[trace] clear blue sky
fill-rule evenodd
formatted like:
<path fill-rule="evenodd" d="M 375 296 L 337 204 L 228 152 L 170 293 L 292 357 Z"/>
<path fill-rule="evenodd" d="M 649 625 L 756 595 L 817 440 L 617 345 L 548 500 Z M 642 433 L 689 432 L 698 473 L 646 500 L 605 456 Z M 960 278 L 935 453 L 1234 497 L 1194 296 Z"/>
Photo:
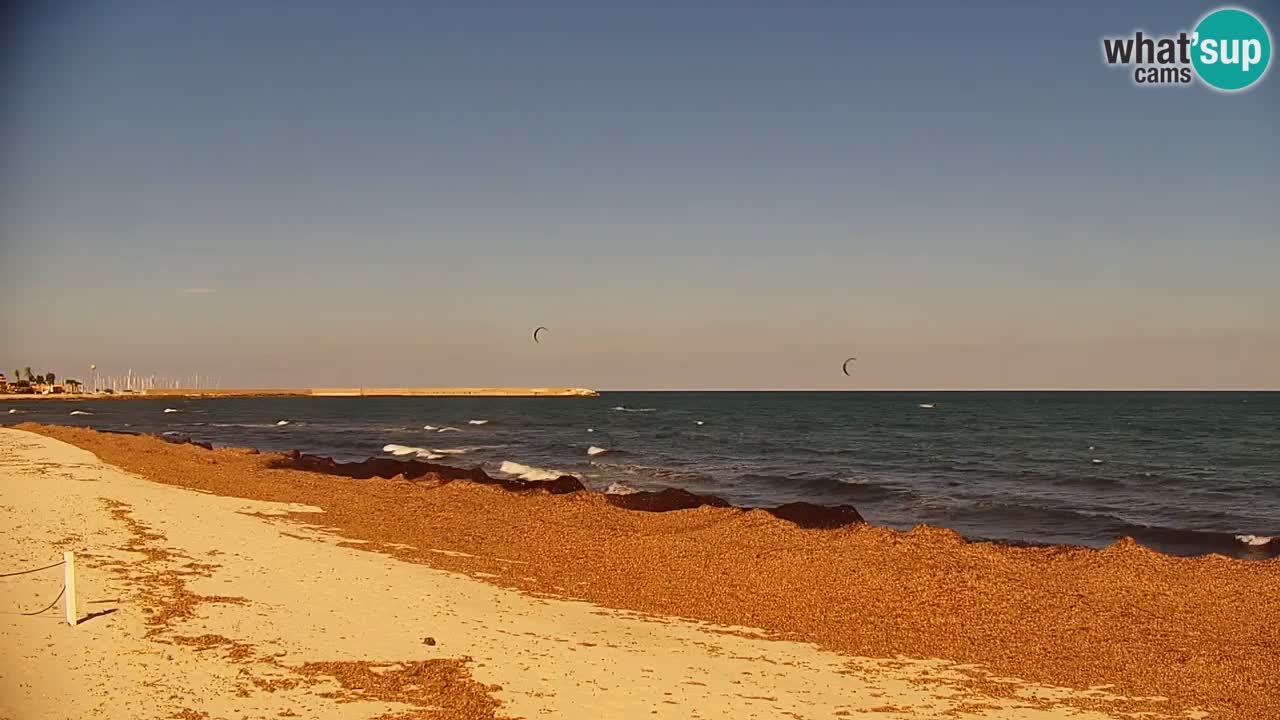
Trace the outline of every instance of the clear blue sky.
<path fill-rule="evenodd" d="M 1186 30 L 1215 3 L 1153 0 L 1142 2 L 671 3 L 91 2 L 19 16 L 0 80 L 0 369 L 29 364 L 76 376 L 90 361 L 114 371 L 218 374 L 225 385 L 584 385 L 600 387 L 1280 387 L 1280 78 L 1274 69 L 1256 90 L 1229 97 L 1200 87 L 1140 88 L 1101 60 L 1101 36 Z M 1279 34 L 1280 4 L 1247 4 Z M 838 373 L 845 355 L 860 356 L 854 379 Z M 528 333 L 539 324 L 553 332 L 535 347 Z"/>

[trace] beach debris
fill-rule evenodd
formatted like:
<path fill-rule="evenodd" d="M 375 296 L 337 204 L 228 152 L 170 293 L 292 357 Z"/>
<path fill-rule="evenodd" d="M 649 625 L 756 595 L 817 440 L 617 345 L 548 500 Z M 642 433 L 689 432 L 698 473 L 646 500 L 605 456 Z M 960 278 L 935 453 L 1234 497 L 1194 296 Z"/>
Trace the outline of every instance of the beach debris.
<path fill-rule="evenodd" d="M 717 496 L 696 494 L 680 488 L 667 487 L 656 491 L 640 491 L 622 494 L 606 493 L 605 498 L 612 505 L 626 509 L 650 512 L 664 512 L 691 509 L 705 506 L 718 507 L 731 507 L 729 502 Z"/>
<path fill-rule="evenodd" d="M 436 646 L 436 640 L 432 637 L 428 636 L 423 639 L 423 644 L 430 646 Z"/>
<path fill-rule="evenodd" d="M 858 359 L 855 357 L 849 357 L 843 362 L 842 367 L 842 372 L 847 376 L 851 376 L 848 368 L 849 368 L 850 363 L 854 362 Z"/>
<path fill-rule="evenodd" d="M 68 414 L 73 416 L 78 415 L 92 415 L 93 413 L 88 411 L 78 410 L 73 410 Z"/>
<path fill-rule="evenodd" d="M 290 424 L 290 420 L 280 420 L 274 424 L 278 427 L 286 426 Z"/>
<path fill-rule="evenodd" d="M 1273 537 L 1248 534 L 1249 535 L 1236 535 L 1235 538 L 1246 545 L 1253 547 L 1259 547 L 1271 543 L 1274 539 Z"/>
<path fill-rule="evenodd" d="M 473 425 L 484 425 L 490 421 L 486 419 L 473 419 L 468 421 L 468 424 Z"/>
<path fill-rule="evenodd" d="M 830 529 L 865 523 L 865 520 L 853 506 L 847 505 L 824 506 L 806 502 L 792 502 L 772 508 L 763 508 L 764 511 L 780 519 L 791 522 L 802 528 L 821 529 Z M 953 536 L 959 541 L 959 534 Z"/>
<path fill-rule="evenodd" d="M 601 455 L 610 451 L 606 448 L 595 446 L 588 447 L 587 454 L 592 456 Z"/>
<path fill-rule="evenodd" d="M 177 444 L 187 444 L 209 450 L 213 450 L 213 445 L 208 442 L 194 440 L 188 435 L 184 433 L 175 431 L 169 431 L 161 434 L 161 439 L 167 442 Z M 211 459 L 210 463 L 215 463 Z"/>
<path fill-rule="evenodd" d="M 549 332 L 549 329 L 544 326 L 538 326 L 533 332 L 532 336 L 535 342 L 540 342 L 539 337 L 539 332 Z"/>

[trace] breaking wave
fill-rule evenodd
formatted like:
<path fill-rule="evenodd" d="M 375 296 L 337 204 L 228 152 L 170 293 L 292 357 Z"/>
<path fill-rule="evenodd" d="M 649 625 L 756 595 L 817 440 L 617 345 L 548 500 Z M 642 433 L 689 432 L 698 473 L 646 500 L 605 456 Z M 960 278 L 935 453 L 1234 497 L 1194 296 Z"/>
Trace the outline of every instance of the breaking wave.
<path fill-rule="evenodd" d="M 510 461 L 503 461 L 499 467 L 498 472 L 525 480 L 532 481 L 546 481 L 555 480 L 565 474 L 556 470 L 534 467 Z"/>
<path fill-rule="evenodd" d="M 431 450 L 419 447 L 394 444 L 388 444 L 383 447 L 383 451 L 398 458 L 415 457 L 430 460 L 442 459 L 447 456 L 436 450 Z"/>

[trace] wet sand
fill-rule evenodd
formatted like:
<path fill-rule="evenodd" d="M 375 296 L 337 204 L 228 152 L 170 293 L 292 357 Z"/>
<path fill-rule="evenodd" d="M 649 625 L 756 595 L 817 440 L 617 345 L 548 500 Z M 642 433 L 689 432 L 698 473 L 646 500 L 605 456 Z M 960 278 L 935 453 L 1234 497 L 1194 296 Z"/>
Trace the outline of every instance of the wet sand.
<path fill-rule="evenodd" d="M 795 717 L 1118 717 L 1145 711 L 1160 717 L 1272 718 L 1280 704 L 1276 618 L 1280 616 L 1280 562 L 1167 557 L 1125 541 L 1103 551 L 965 544 L 952 532 L 926 528 L 904 534 L 862 525 L 815 531 L 766 513 L 711 506 L 658 514 L 615 507 L 596 493 L 523 492 L 430 474 L 418 480 L 358 480 L 290 469 L 284 456 L 202 448 L 74 428 L 22 426 L 90 450 L 103 460 L 152 481 L 130 484 L 188 497 L 183 512 L 154 511 L 140 522 L 172 542 L 200 528 L 211 535 L 205 546 L 244 553 L 235 571 L 216 569 L 203 583 L 226 573 L 275 578 L 304 547 L 316 554 L 302 566 L 373 562 L 382 576 L 344 585 L 345 601 L 333 600 L 331 621 L 308 635 L 281 623 L 211 634 L 250 646 L 287 642 L 276 634 L 312 638 L 299 652 L 306 662 L 279 671 L 287 678 L 324 667 L 353 683 L 379 684 L 364 666 L 322 664 L 437 659 L 455 664 L 396 670 L 453 679 L 477 709 L 502 716 L 536 717 L 535 706 L 571 717 L 591 693 L 581 694 L 582 677 L 591 676 L 617 701 L 635 692 L 629 703 L 580 716 L 659 716 Z M 508 632 L 541 639 L 526 654 L 558 647 L 628 647 L 636 664 L 602 676 L 568 664 L 568 656 L 536 657 L 493 671 L 497 651 L 482 664 L 480 635 L 509 620 Z M 425 635 L 467 626 L 468 640 L 440 644 L 476 661 L 410 644 L 384 617 L 403 604 L 433 621 Z M 240 605 L 202 603 L 184 623 L 232 622 L 245 613 Z M 547 616 L 542 604 L 583 608 L 611 619 L 585 640 L 586 616 Z M 468 605 L 453 579 L 507 598 Z M 284 596 L 258 601 L 251 583 L 233 581 L 236 596 L 273 607 Z M 66 461 L 28 461 L 50 479 L 68 473 Z M 288 585 L 318 599 L 317 578 L 303 573 Z M 246 516 L 225 509 L 262 504 L 298 503 Z M 680 635 L 629 642 L 654 628 L 679 628 Z M 439 631 L 438 607 L 451 601 L 455 612 Z M 18 508 L 10 496 L 15 480 L 7 476 L 2 505 Z M 190 538 L 182 552 L 198 559 L 197 541 Z M 76 451 L 56 443 L 38 454 Z M 444 594 L 413 605 L 436 586 Z M 88 493 L 111 485 L 77 483 Z M 146 505 L 130 494 L 131 513 Z M 33 436 L 0 430 L 5 439 Z M 24 493 L 28 504 L 47 490 Z M 319 546 L 315 537 L 343 540 Z M 350 638 L 333 645 L 334 632 Z M 743 665 L 716 664 L 726 657 Z"/>

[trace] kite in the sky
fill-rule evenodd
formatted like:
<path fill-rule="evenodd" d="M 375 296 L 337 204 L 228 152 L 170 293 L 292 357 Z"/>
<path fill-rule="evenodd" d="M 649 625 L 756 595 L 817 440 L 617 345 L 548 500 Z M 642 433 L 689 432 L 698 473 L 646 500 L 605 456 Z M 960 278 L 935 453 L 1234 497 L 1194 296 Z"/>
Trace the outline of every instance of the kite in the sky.
<path fill-rule="evenodd" d="M 548 331 L 548 327 L 540 326 L 533 331 L 533 338 L 535 342 L 539 342 L 539 333 L 544 331 Z"/>
<path fill-rule="evenodd" d="M 848 369 L 850 363 L 856 361 L 857 357 L 850 357 L 846 359 L 842 365 L 842 371 L 846 376 L 850 376 L 850 373 Z"/>

